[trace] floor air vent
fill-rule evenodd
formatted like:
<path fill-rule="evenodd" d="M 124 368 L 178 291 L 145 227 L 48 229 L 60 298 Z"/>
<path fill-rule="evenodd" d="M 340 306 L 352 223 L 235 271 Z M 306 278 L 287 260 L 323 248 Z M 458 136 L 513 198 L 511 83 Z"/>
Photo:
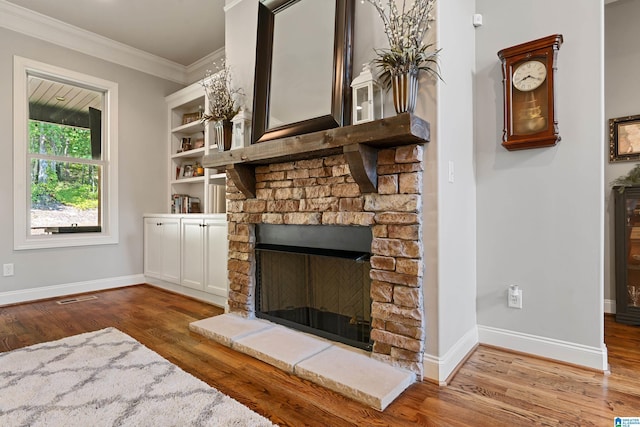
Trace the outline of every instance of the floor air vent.
<path fill-rule="evenodd" d="M 63 305 L 68 304 L 81 302 L 98 299 L 98 297 L 93 295 L 88 295 L 90 296 L 86 296 L 74 297 L 57 301 L 57 304 Z"/>

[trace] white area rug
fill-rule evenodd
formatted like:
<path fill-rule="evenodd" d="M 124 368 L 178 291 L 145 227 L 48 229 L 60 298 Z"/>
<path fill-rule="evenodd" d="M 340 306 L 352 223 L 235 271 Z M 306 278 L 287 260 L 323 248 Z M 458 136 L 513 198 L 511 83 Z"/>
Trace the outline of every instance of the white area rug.
<path fill-rule="evenodd" d="M 274 426 L 270 421 L 190 375 L 127 335 L 113 328 L 109 328 L 0 354 L 0 426 L 254 426 Z"/>

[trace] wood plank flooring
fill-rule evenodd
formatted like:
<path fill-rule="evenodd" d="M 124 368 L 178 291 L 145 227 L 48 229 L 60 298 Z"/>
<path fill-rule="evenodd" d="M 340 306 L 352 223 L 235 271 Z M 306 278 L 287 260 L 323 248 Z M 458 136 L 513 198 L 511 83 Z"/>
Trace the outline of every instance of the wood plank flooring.
<path fill-rule="evenodd" d="M 0 307 L 0 352 L 112 326 L 128 334 L 190 373 L 282 426 L 416 426 L 529 426 L 533 425 L 612 426 L 614 416 L 640 416 L 640 328 L 615 323 L 611 316 L 605 316 L 606 343 L 608 348 L 611 373 L 604 374 L 481 346 L 477 349 L 460 369 L 449 386 L 443 387 L 427 382 L 414 384 L 382 413 L 206 339 L 187 330 L 190 322 L 223 313 L 219 308 L 147 285 L 91 293 L 99 298 L 61 306 L 52 300 Z"/>

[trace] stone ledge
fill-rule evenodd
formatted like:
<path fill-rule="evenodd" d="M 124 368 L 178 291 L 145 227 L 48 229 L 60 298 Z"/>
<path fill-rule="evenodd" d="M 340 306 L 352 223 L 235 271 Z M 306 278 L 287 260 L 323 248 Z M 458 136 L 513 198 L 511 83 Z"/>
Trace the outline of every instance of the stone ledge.
<path fill-rule="evenodd" d="M 240 352 L 244 353 L 360 402 L 382 411 L 411 384 L 415 381 L 416 377 L 414 373 L 374 359 L 362 351 L 294 330 L 260 319 L 249 319 L 233 314 L 224 314 L 191 323 L 189 327 L 193 331 Z"/>
<path fill-rule="evenodd" d="M 332 346 L 315 356 L 301 362 L 295 366 L 295 374 L 379 410 L 383 410 L 409 386 L 415 381 L 415 374 L 401 369 L 392 367 L 387 364 L 337 346 Z"/>
<path fill-rule="evenodd" d="M 331 343 L 319 340 L 306 334 L 300 333 L 282 326 L 275 326 L 267 330 L 263 329 L 257 333 L 250 334 L 232 342 L 231 348 L 235 350 L 251 356 L 287 372 L 294 372 L 295 365 L 302 361 L 319 353 L 331 346 Z"/>
<path fill-rule="evenodd" d="M 235 315 L 225 315 L 221 316 L 217 316 L 197 321 L 190 323 L 189 329 L 226 346 L 231 347 L 233 342 L 246 336 L 274 327 L 272 323 L 254 319 L 250 319 Z"/>

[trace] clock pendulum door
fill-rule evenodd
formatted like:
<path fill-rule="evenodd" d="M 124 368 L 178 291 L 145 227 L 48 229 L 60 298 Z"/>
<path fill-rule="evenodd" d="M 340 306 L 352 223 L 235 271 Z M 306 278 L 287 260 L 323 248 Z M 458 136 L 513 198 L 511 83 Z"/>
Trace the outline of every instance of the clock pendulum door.
<path fill-rule="evenodd" d="M 528 134 L 538 132 L 546 128 L 547 120 L 543 114 L 542 107 L 534 92 L 530 91 L 528 92 L 524 92 L 524 98 L 521 107 L 517 109 L 517 115 L 514 121 L 514 134 Z"/>

